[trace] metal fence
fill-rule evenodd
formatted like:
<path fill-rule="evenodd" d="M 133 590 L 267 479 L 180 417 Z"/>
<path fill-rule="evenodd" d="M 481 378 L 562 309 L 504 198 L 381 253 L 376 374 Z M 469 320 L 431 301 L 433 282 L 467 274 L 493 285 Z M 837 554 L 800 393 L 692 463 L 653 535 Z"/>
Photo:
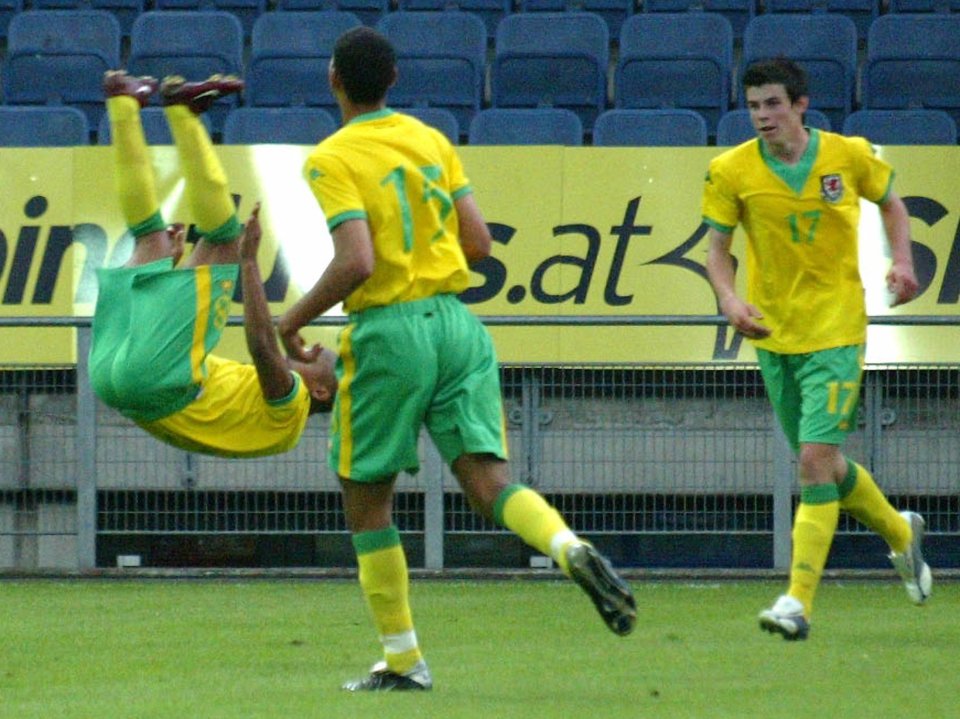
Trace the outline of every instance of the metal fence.
<path fill-rule="evenodd" d="M 671 566 L 671 562 L 697 562 L 695 546 L 755 539 L 754 548 L 734 562 L 783 568 L 789 560 L 791 514 L 796 498 L 795 461 L 775 423 L 756 367 L 683 366 L 502 367 L 513 476 L 545 493 L 576 530 L 608 545 L 620 564 Z M 188 540 L 220 548 L 219 562 L 338 562 L 350 560 L 343 551 L 297 553 L 295 547 L 346 535 L 335 476 L 325 467 L 327 416 L 313 415 L 298 448 L 284 455 L 265 459 L 225 460 L 187 453 L 163 445 L 93 397 L 85 372 L 90 322 L 66 320 L 78 325 L 78 367 L 0 368 L 0 568 L 89 568 L 166 543 L 166 563 L 194 563 L 198 555 L 182 548 Z M 848 454 L 872 469 L 896 504 L 923 512 L 932 537 L 955 538 L 960 535 L 956 469 L 960 464 L 960 368 L 889 366 L 866 372 L 858 427 L 844 447 Z M 423 542 L 414 562 L 430 568 L 458 566 L 474 545 L 506 534 L 470 511 L 451 476 L 428 441 L 422 441 L 422 472 L 399 480 L 395 515 L 401 531 Z M 853 522 L 842 518 L 839 535 L 858 536 L 865 531 Z M 517 556 L 495 553 L 487 564 L 510 566 Z"/>

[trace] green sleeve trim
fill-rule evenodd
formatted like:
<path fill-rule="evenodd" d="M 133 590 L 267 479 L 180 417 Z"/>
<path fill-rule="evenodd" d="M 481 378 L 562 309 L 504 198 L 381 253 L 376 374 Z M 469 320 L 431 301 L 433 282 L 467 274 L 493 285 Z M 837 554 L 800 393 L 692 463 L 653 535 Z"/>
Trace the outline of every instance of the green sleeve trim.
<path fill-rule="evenodd" d="M 847 497 L 853 490 L 856 484 L 857 466 L 853 461 L 847 458 L 847 471 L 845 477 L 838 486 L 838 495 L 841 500 Z"/>
<path fill-rule="evenodd" d="M 219 227 L 209 232 L 198 227 L 198 229 L 204 240 L 212 244 L 224 244 L 233 241 L 243 232 L 243 227 L 235 213 L 230 218 Z"/>
<path fill-rule="evenodd" d="M 886 203 L 892 191 L 893 184 L 895 173 L 891 170 L 890 178 L 886 189 L 881 198 L 877 202 L 878 205 L 882 205 Z"/>
<path fill-rule="evenodd" d="M 331 231 L 340 224 L 346 221 L 354 219 L 366 219 L 367 215 L 365 211 L 361 210 L 350 210 L 352 211 L 347 211 L 328 219 L 327 225 L 329 230 Z"/>
<path fill-rule="evenodd" d="M 292 401 L 297 395 L 301 382 L 300 375 L 296 372 L 290 372 L 294 380 L 291 390 L 283 397 L 270 400 L 267 400 L 267 404 L 271 406 L 282 406 Z"/>
<path fill-rule="evenodd" d="M 391 548 L 400 545 L 400 537 L 398 528 L 394 525 L 382 529 L 363 532 L 352 535 L 352 542 L 357 555 L 368 554 L 377 551 Z"/>
<path fill-rule="evenodd" d="M 726 234 L 731 234 L 735 230 L 735 226 L 730 226 L 722 224 L 710 218 L 703 216 L 702 219 L 707 225 L 720 232 Z"/>
<path fill-rule="evenodd" d="M 137 238 L 150 233 L 165 230 L 167 226 L 159 210 L 143 221 L 134 225 L 130 225 L 129 229 L 132 235 Z"/>
<path fill-rule="evenodd" d="M 461 188 L 457 190 L 452 193 L 452 198 L 455 200 L 459 199 L 464 196 L 472 193 L 472 188 L 470 185 L 466 185 Z"/>
<path fill-rule="evenodd" d="M 516 493 L 528 488 L 524 485 L 519 483 L 515 483 L 508 486 L 499 494 L 494 503 L 493 508 L 493 517 L 499 526 L 506 527 L 504 520 L 503 514 L 506 503 Z"/>
<path fill-rule="evenodd" d="M 828 484 L 808 486 L 801 488 L 800 499 L 802 503 L 815 505 L 826 504 L 839 501 L 839 493 L 837 484 Z"/>

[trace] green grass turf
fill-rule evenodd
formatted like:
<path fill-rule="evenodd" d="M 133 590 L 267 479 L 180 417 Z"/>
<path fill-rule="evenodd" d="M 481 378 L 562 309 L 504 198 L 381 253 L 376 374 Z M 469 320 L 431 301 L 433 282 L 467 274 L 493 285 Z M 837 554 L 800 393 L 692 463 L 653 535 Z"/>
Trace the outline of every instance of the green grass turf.
<path fill-rule="evenodd" d="M 939 582 L 928 607 L 910 606 L 899 583 L 826 581 L 820 590 L 810 640 L 792 644 L 757 630 L 756 613 L 774 600 L 783 584 L 760 581 L 704 583 L 634 582 L 640 616 L 635 634 L 621 639 L 607 631 L 575 584 L 563 581 L 450 582 L 415 580 L 411 591 L 418 634 L 434 675 L 436 689 L 430 694 L 351 695 L 338 689 L 341 681 L 364 673 L 380 652 L 357 586 L 348 580 L 160 580 L 0 581 L 0 717 L 22 719 L 374 718 L 593 719 L 641 718 L 885 719 L 960 717 L 956 688 L 960 651 L 960 583 Z"/>

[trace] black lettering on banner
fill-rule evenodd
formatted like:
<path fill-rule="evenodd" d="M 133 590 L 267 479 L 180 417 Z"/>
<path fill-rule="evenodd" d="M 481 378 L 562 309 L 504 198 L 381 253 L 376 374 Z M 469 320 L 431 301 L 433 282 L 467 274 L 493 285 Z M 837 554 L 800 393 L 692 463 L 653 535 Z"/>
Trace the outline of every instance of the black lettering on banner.
<path fill-rule="evenodd" d="M 50 229 L 37 280 L 32 299 L 32 304 L 50 304 L 64 255 L 73 242 L 73 232 L 69 227 L 61 226 L 54 226 Z"/>
<path fill-rule="evenodd" d="M 505 265 L 491 255 L 471 266 L 472 271 L 484 277 L 484 283 L 478 286 L 471 286 L 459 295 L 460 299 L 466 304 L 478 304 L 493 299 L 503 288 L 506 281 L 507 271 Z M 489 228 L 493 241 L 507 246 L 517 231 L 514 227 L 500 223 L 487 223 Z M 525 295 L 524 287 L 520 287 L 519 297 L 514 298 L 513 290 L 508 292 L 507 299 L 514 304 L 520 301 Z"/>
<path fill-rule="evenodd" d="M 2 302 L 6 304 L 18 304 L 22 303 L 25 288 L 39 236 L 40 227 L 36 225 L 24 225 L 20 230 L 7 279 L 7 283 Z M 24 205 L 24 214 L 28 219 L 35 220 L 44 214 L 48 207 L 48 201 L 45 197 L 38 195 L 30 198 Z M 0 271 L 4 266 L 7 252 L 5 240 Z"/>
<path fill-rule="evenodd" d="M 573 224 L 554 227 L 554 237 L 570 234 L 581 234 L 588 240 L 588 251 L 586 257 L 579 257 L 571 255 L 556 255 L 547 259 L 536 268 L 533 275 L 530 288 L 535 300 L 544 304 L 557 304 L 573 298 L 576 304 L 582 304 L 586 301 L 600 248 L 600 235 L 596 228 L 585 224 Z M 543 287 L 544 276 L 554 265 L 568 264 L 581 270 L 580 281 L 571 289 L 561 294 L 549 294 Z"/>
<path fill-rule="evenodd" d="M 605 289 L 604 298 L 607 304 L 611 306 L 620 306 L 628 304 L 632 301 L 634 295 L 619 295 L 616 291 L 630 239 L 635 236 L 646 236 L 652 233 L 652 225 L 636 225 L 636 216 L 642 197 L 638 196 L 629 201 L 621 225 L 611 227 L 611 233 L 617 237 L 617 243 L 611 268 Z"/>
<path fill-rule="evenodd" d="M 960 229 L 959 225 L 953 239 L 945 270 L 944 277 L 937 300 L 938 304 L 956 304 L 960 295 Z M 917 296 L 922 295 L 931 285 L 937 270 L 937 259 L 935 253 L 925 245 L 913 240 L 911 247 L 914 260 L 915 272 L 919 286 Z M 931 198 L 910 196 L 902 198 L 910 216 L 921 220 L 928 226 L 933 226 L 948 214 L 948 210 L 941 204 Z"/>

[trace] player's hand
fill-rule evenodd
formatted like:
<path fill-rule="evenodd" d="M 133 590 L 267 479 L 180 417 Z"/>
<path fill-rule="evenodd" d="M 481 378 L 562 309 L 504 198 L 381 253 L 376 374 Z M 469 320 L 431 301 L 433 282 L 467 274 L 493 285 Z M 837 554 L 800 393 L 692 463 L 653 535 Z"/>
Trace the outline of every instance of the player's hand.
<path fill-rule="evenodd" d="M 282 317 L 277 326 L 278 334 L 288 356 L 294 359 L 309 363 L 315 361 L 320 355 L 323 348 L 318 344 L 308 347 L 302 336 L 299 334 L 299 329 L 286 326 Z"/>
<path fill-rule="evenodd" d="M 894 307 L 910 301 L 916 296 L 919 286 L 911 261 L 902 263 L 894 263 L 886 276 L 886 282 L 890 297 L 890 306 Z"/>
<path fill-rule="evenodd" d="M 770 328 L 757 321 L 763 319 L 762 313 L 754 306 L 741 300 L 737 297 L 732 296 L 721 302 L 720 307 L 721 311 L 734 329 L 750 339 L 761 339 L 767 337 L 771 334 Z"/>
<path fill-rule="evenodd" d="M 239 241 L 239 253 L 241 260 L 251 260 L 256 261 L 262 233 L 261 226 L 259 222 L 259 213 L 261 205 L 258 200 L 255 204 L 240 236 Z"/>

